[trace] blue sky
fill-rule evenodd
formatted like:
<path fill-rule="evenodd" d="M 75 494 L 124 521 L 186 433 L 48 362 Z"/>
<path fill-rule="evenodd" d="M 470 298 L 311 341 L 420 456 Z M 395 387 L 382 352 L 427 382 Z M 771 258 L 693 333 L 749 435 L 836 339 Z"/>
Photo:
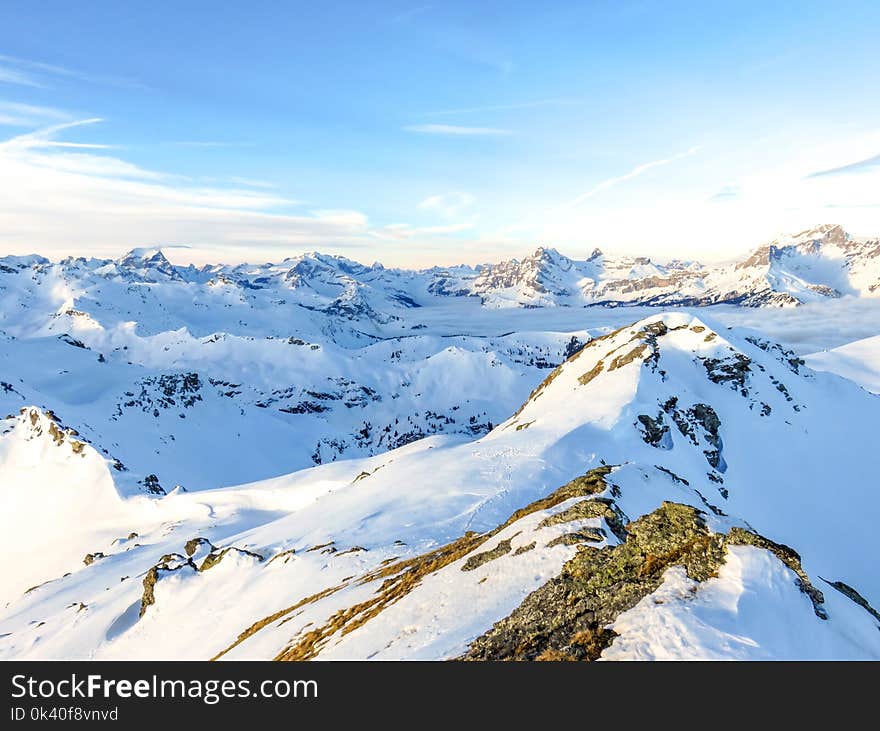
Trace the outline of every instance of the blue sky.
<path fill-rule="evenodd" d="M 21 2 L 5 0 L 0 25 L 0 253 L 115 255 L 136 245 L 191 246 L 171 251 L 175 260 L 271 260 L 313 249 L 405 266 L 484 261 L 525 254 L 542 242 L 574 256 L 604 250 L 672 257 L 728 258 L 780 233 L 827 221 L 841 222 L 857 234 L 880 234 L 880 54 L 875 50 L 880 8 L 877 2 L 533 2 L 207 3 Z"/>

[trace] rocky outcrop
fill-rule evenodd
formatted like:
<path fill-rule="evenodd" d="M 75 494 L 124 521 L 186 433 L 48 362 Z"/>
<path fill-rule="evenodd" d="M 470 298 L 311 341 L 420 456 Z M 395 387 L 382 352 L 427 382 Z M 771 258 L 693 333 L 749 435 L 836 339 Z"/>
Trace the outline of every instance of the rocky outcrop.
<path fill-rule="evenodd" d="M 163 555 L 158 562 L 147 571 L 142 582 L 143 590 L 140 604 L 139 617 L 144 617 L 149 607 L 155 604 L 155 588 L 160 579 L 172 573 L 187 569 L 195 571 L 195 566 L 189 558 L 176 553 Z"/>
<path fill-rule="evenodd" d="M 595 549 L 586 544 L 564 566 L 561 574 L 529 595 L 517 609 L 472 643 L 464 658 L 468 660 L 596 660 L 617 636 L 607 627 L 623 612 L 631 608 L 659 587 L 666 569 L 672 566 L 683 566 L 690 579 L 700 583 L 713 577 L 724 562 L 727 545 L 749 545 L 770 551 L 795 572 L 800 590 L 809 597 L 818 618 L 827 619 L 822 594 L 814 587 L 801 567 L 799 556 L 792 549 L 740 528 L 734 528 L 726 535 L 709 531 L 700 510 L 688 505 L 666 502 L 661 507 L 626 526 L 626 538 L 621 544 Z"/>

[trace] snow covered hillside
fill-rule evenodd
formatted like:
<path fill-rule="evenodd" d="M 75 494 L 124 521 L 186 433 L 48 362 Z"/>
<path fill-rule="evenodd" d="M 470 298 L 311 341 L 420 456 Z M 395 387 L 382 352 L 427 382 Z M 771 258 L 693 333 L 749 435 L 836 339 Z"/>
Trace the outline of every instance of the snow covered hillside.
<path fill-rule="evenodd" d="M 327 275 L 320 257 L 310 258 L 296 276 L 353 280 L 355 285 L 298 284 L 282 297 L 278 282 L 242 288 L 232 269 L 210 272 L 167 268 L 157 252 L 135 252 L 132 263 L 19 261 L 3 289 L 2 398 L 10 416 L 0 424 L 0 543 L 8 565 L 0 589 L 0 658 L 166 658 L 389 659 L 880 658 L 880 583 L 873 549 L 880 453 L 870 447 L 880 412 L 879 398 L 846 378 L 812 369 L 798 354 L 752 330 L 727 328 L 703 312 L 652 313 L 633 323 L 633 309 L 575 310 L 562 329 L 479 332 L 490 321 L 420 299 L 416 275 L 346 264 L 348 273 Z M 464 270 L 444 274 L 450 288 L 468 278 Z M 264 276 L 284 279 L 303 261 Z M 359 311 L 350 318 L 333 293 Z M 342 450 L 322 440 L 345 439 Z"/>
<path fill-rule="evenodd" d="M 806 356 L 806 360 L 811 367 L 817 370 L 832 372 L 859 383 L 866 389 L 876 394 L 880 394 L 880 336 L 874 336 L 853 342 L 837 348 L 816 353 Z"/>

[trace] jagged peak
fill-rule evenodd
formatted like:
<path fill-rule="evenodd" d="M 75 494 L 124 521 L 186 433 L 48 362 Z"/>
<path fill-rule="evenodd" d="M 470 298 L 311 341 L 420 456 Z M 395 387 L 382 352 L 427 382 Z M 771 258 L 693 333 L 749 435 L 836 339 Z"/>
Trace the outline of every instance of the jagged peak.
<path fill-rule="evenodd" d="M 850 236 L 841 224 L 831 223 L 823 223 L 812 227 L 793 235 L 792 239 L 802 239 L 825 238 L 840 236 L 847 238 Z"/>
<path fill-rule="evenodd" d="M 501 429 L 546 418 L 547 424 L 567 420 L 573 424 L 580 420 L 616 423 L 622 410 L 637 399 L 637 394 L 654 393 L 665 398 L 675 394 L 675 387 L 665 385 L 668 381 L 694 384 L 699 382 L 731 389 L 740 394 L 749 409 L 761 413 L 769 403 L 780 405 L 780 399 L 794 411 L 800 409 L 783 382 L 793 376 L 811 378 L 811 372 L 803 370 L 804 361 L 777 344 L 755 335 L 736 336 L 704 319 L 685 312 L 667 312 L 657 314 L 593 339 L 547 376 L 510 420 Z"/>
<path fill-rule="evenodd" d="M 164 254 L 162 247 L 137 247 L 132 249 L 115 261 L 119 264 L 124 265 L 129 265 L 136 262 L 161 263 L 170 263 Z"/>
<path fill-rule="evenodd" d="M 538 259 L 563 259 L 567 258 L 559 252 L 556 248 L 547 246 L 539 245 L 533 253 L 531 258 Z"/>
<path fill-rule="evenodd" d="M 87 453 L 93 453 L 85 441 L 79 439 L 79 433 L 74 429 L 64 426 L 59 418 L 53 411 L 35 406 L 20 407 L 16 424 L 26 431 L 30 438 L 41 438 L 51 439 L 57 447 L 66 447 L 75 456 L 85 457 Z"/>

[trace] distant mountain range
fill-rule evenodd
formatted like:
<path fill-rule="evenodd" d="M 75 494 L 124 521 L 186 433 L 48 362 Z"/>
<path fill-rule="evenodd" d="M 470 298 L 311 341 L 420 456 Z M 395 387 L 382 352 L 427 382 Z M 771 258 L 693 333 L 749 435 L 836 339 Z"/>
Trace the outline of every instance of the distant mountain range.
<path fill-rule="evenodd" d="M 436 267 L 417 271 L 384 268 L 381 264 L 364 265 L 340 256 L 309 253 L 274 264 L 209 265 L 199 268 L 172 265 L 159 248 L 136 249 L 117 260 L 67 258 L 55 264 L 40 256 L 0 258 L 0 273 L 48 277 L 67 282 L 110 281 L 157 284 L 170 283 L 224 293 L 228 299 L 299 306 L 347 319 L 387 323 L 399 310 L 435 304 L 440 297 L 476 297 L 486 307 L 559 307 L 648 305 L 669 307 L 732 304 L 751 307 L 788 306 L 849 295 L 863 297 L 880 296 L 880 238 L 854 239 L 838 225 L 827 224 L 769 242 L 738 261 L 715 265 L 678 261 L 658 264 L 645 257 L 609 256 L 597 249 L 585 260 L 570 259 L 553 248 L 538 247 L 530 257 L 477 266 Z"/>
<path fill-rule="evenodd" d="M 118 259 L 7 257 L 0 259 L 0 618 L 0 658 L 417 658 L 421 659 L 880 658 L 880 580 L 873 551 L 880 453 L 871 448 L 880 414 L 877 338 L 806 357 L 734 323 L 797 318 L 800 327 L 829 328 L 819 313 L 869 311 L 880 291 L 880 241 L 851 239 L 839 226 L 824 226 L 763 246 L 744 260 L 721 266 L 607 256 L 597 251 L 581 262 L 544 247 L 519 262 L 405 271 L 314 253 L 266 265 L 175 266 L 157 248 L 137 249 Z M 785 314 L 773 309 L 844 296 L 854 299 Z"/>

